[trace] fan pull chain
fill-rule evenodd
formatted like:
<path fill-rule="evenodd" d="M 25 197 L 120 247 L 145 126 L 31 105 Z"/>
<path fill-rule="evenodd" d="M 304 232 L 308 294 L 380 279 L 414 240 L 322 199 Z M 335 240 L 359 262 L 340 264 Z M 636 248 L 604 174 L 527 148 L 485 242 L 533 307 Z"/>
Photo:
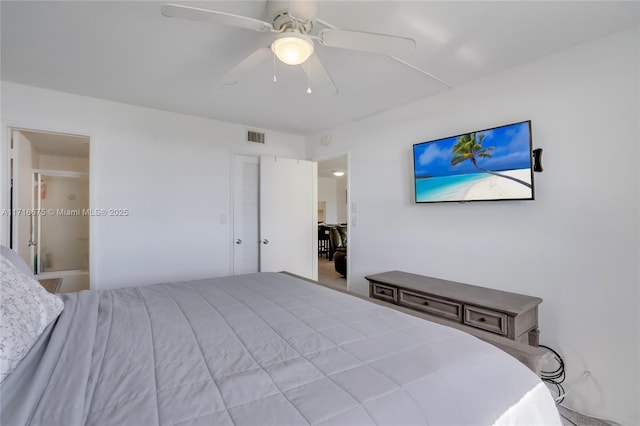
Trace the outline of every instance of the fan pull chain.
<path fill-rule="evenodd" d="M 311 75 L 310 60 L 307 60 L 307 66 L 308 70 L 307 71 L 308 79 L 308 83 L 307 94 L 311 94 L 312 93 L 311 86 Z"/>
<path fill-rule="evenodd" d="M 277 55 L 273 54 L 273 82 L 275 83 L 277 82 L 276 71 L 276 56 Z"/>

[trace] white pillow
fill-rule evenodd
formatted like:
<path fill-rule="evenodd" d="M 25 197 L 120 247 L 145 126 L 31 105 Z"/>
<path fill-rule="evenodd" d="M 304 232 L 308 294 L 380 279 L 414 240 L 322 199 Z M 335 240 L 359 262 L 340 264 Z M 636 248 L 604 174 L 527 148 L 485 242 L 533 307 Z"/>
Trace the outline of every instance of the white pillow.
<path fill-rule="evenodd" d="M 10 248 L 4 246 L 0 246 L 0 255 L 5 258 L 17 268 L 26 275 L 34 278 L 33 272 L 31 268 L 27 265 L 21 256 Z"/>
<path fill-rule="evenodd" d="M 24 274 L 5 258 L 0 255 L 0 383 L 14 370 L 19 362 L 28 352 L 47 326 L 58 317 L 64 306 L 62 300 L 57 296 L 48 292 L 34 279 Z"/>

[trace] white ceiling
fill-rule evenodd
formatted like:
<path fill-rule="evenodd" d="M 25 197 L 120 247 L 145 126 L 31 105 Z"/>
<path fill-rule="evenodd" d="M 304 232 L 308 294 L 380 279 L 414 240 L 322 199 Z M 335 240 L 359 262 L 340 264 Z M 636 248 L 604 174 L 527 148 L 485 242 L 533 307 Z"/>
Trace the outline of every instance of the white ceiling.
<path fill-rule="evenodd" d="M 278 64 L 278 84 L 272 82 L 273 63 L 269 60 L 234 86 L 224 86 L 219 82 L 225 73 L 256 49 L 270 44 L 271 34 L 199 22 L 165 18 L 160 13 L 161 1 L 1 1 L 1 76 L 3 80 L 159 109 L 239 123 L 255 127 L 306 135 L 383 111 L 416 99 L 448 90 L 447 86 L 390 58 L 359 52 L 316 46 L 317 53 L 340 90 L 336 96 L 306 94 L 306 78 L 300 69 Z M 414 38 L 417 44 L 416 52 L 408 63 L 456 86 L 611 33 L 639 22 L 640 3 L 608 1 L 525 1 L 469 2 L 447 1 L 319 1 L 319 18 L 339 28 L 399 35 Z M 236 1 L 178 2 L 179 3 L 267 20 L 266 1 Z"/>
<path fill-rule="evenodd" d="M 323 160 L 318 162 L 318 176 L 321 177 L 341 179 L 347 179 L 348 168 L 347 159 L 346 155 L 340 157 Z M 341 171 L 345 173 L 345 175 L 338 177 L 334 176 L 333 173 L 335 171 Z"/>

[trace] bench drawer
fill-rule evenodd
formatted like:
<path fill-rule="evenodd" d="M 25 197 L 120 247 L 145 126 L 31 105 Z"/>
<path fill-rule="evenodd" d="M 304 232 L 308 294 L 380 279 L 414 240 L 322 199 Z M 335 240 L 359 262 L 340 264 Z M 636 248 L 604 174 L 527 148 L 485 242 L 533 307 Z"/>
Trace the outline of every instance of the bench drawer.
<path fill-rule="evenodd" d="M 457 321 L 461 321 L 462 315 L 462 305 L 458 303 L 436 298 L 429 296 L 400 289 L 399 294 L 399 304 L 403 305 L 449 319 Z"/>
<path fill-rule="evenodd" d="M 397 300 L 397 289 L 394 287 L 388 286 L 378 283 L 373 282 L 371 285 L 371 296 L 380 299 L 390 301 L 396 304 Z"/>
<path fill-rule="evenodd" d="M 464 310 L 464 323 L 468 325 L 502 335 L 507 335 L 507 315 L 497 312 L 473 306 L 465 305 Z"/>

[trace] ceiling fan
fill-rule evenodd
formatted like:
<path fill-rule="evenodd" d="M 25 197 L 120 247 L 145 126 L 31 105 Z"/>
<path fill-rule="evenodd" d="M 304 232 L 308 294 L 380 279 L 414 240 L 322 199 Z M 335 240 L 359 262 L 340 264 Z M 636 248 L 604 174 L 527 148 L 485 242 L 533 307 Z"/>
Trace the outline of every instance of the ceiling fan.
<path fill-rule="evenodd" d="M 317 17 L 318 6 L 316 0 L 277 1 L 269 0 L 267 4 L 268 15 L 271 22 L 217 11 L 174 4 L 162 5 L 162 16 L 233 26 L 264 33 L 278 34 L 267 39 L 268 45 L 253 52 L 224 76 L 222 82 L 227 85 L 234 85 L 253 69 L 268 59 L 273 57 L 290 66 L 301 65 L 308 78 L 309 86 L 306 93 L 335 94 L 338 90 L 329 74 L 315 53 L 315 42 L 322 46 L 355 50 L 394 57 L 406 58 L 412 54 L 415 48 L 415 41 L 410 38 L 382 34 L 335 29 Z M 328 28 L 318 30 L 314 28 L 317 22 Z"/>

